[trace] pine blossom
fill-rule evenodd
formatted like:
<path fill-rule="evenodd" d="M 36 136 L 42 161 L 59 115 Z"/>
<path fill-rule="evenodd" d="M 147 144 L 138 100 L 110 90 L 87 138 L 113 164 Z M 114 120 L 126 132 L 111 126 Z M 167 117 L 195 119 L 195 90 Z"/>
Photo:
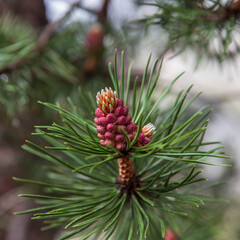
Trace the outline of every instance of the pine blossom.
<path fill-rule="evenodd" d="M 129 110 L 127 106 L 123 106 L 123 100 L 117 98 L 117 93 L 110 88 L 105 88 L 105 90 L 102 89 L 101 92 L 97 92 L 96 99 L 98 107 L 95 112 L 96 117 L 94 120 L 97 126 L 98 137 L 100 140 L 100 144 L 106 146 L 111 145 L 117 148 L 120 152 L 126 150 L 127 142 L 122 130 L 126 131 L 131 142 L 133 140 L 136 134 L 138 127 L 136 123 L 132 122 L 132 117 L 128 114 Z M 142 133 L 138 136 L 137 146 L 143 146 L 147 144 L 151 141 L 150 137 L 154 134 L 155 128 L 152 124 L 148 124 L 142 128 Z"/>

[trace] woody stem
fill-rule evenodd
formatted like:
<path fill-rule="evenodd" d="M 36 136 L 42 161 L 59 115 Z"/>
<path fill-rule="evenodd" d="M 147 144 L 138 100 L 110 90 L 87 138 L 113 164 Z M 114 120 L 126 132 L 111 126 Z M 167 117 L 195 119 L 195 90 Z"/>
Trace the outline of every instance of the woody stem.
<path fill-rule="evenodd" d="M 121 185 L 126 186 L 130 185 L 132 182 L 132 181 L 134 174 L 131 160 L 127 156 L 123 156 L 123 157 L 117 159 L 119 168 L 119 180 Z"/>

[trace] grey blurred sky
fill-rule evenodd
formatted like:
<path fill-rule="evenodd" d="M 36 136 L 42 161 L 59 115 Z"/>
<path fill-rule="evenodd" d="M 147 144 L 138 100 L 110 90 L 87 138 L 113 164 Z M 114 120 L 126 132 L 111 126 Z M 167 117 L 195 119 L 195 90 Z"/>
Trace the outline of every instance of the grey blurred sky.
<path fill-rule="evenodd" d="M 205 96 L 212 99 L 216 97 L 221 98 L 229 97 L 234 99 L 233 103 L 237 108 L 240 114 L 240 56 L 236 58 L 235 63 L 227 62 L 221 66 L 217 63 L 212 61 L 212 62 L 203 63 L 198 70 L 194 70 L 195 64 L 195 58 L 191 52 L 187 54 L 175 57 L 171 59 L 171 54 L 165 56 L 164 66 L 162 75 L 165 79 L 170 81 L 183 71 L 187 72 L 183 75 L 181 83 L 182 88 L 194 83 L 196 91 L 203 91 Z M 153 9 L 145 7 L 140 9 L 140 11 L 136 12 L 132 1 L 126 0 L 112 0 L 111 7 L 110 17 L 117 27 L 120 27 L 122 21 L 135 19 L 145 15 Z M 71 3 L 76 2 L 72 0 L 45 0 L 47 8 L 48 18 L 51 20 L 55 20 L 62 16 L 68 9 Z M 142 41 L 136 60 L 136 65 L 140 66 L 145 64 L 147 58 L 151 52 L 155 52 L 153 48 L 154 42 L 158 41 L 157 37 L 154 33 L 149 36 L 149 38 Z M 82 10 L 78 9 L 73 12 L 71 19 L 76 20 L 85 21 L 89 19 L 89 14 Z M 91 8 L 98 8 L 102 5 L 102 0 L 83 0 L 82 2 L 84 6 Z"/>

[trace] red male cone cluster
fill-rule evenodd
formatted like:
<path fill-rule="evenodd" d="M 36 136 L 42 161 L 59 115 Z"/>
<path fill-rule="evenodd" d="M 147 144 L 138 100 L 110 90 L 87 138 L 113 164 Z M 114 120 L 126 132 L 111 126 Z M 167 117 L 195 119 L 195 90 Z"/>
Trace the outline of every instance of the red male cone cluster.
<path fill-rule="evenodd" d="M 123 106 L 123 100 L 117 98 L 116 92 L 109 88 L 108 90 L 106 87 L 105 91 L 103 90 L 97 94 L 97 101 L 98 107 L 95 112 L 96 117 L 94 120 L 97 126 L 98 137 L 100 140 L 100 144 L 107 146 L 110 145 L 117 148 L 120 152 L 126 150 L 126 139 L 121 129 L 127 132 L 128 136 L 131 142 L 133 140 L 136 134 L 138 127 L 136 123 L 132 122 L 132 117 L 128 114 L 129 110 L 127 106 Z M 138 138 L 137 145 L 139 146 L 143 146 L 149 143 L 151 140 L 150 138 L 144 135 L 144 133 L 140 133 Z"/>
<path fill-rule="evenodd" d="M 106 146 L 112 146 L 121 151 L 125 151 L 127 144 L 126 138 L 122 131 L 123 130 L 127 133 L 131 142 L 135 136 L 138 129 L 138 125 L 132 121 L 131 115 L 129 115 L 129 111 L 128 107 L 123 105 L 123 100 L 117 98 L 117 93 L 110 88 L 106 88 L 97 93 L 96 99 L 98 107 L 95 112 L 95 117 L 94 121 L 97 127 L 98 137 L 100 140 L 100 144 Z M 125 156 L 118 159 L 119 171 L 119 178 L 122 184 L 127 184 L 133 176 L 133 170 L 130 158 Z M 148 124 L 142 128 L 135 146 L 145 146 L 151 141 L 150 137 L 153 135 L 155 128 L 152 124 Z"/>

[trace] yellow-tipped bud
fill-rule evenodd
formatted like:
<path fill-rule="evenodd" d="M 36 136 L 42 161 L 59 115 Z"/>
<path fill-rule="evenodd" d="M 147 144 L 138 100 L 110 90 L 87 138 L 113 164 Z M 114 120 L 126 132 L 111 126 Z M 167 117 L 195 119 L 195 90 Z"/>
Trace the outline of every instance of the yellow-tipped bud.
<path fill-rule="evenodd" d="M 144 135 L 145 137 L 150 138 L 154 135 L 156 127 L 151 123 L 149 123 L 143 127 L 141 131 Z"/>
<path fill-rule="evenodd" d="M 96 101 L 98 106 L 105 114 L 112 113 L 117 105 L 117 100 L 118 100 L 116 91 L 114 91 L 110 88 L 105 88 L 105 90 L 102 89 L 100 93 L 99 91 L 96 96 Z"/>

